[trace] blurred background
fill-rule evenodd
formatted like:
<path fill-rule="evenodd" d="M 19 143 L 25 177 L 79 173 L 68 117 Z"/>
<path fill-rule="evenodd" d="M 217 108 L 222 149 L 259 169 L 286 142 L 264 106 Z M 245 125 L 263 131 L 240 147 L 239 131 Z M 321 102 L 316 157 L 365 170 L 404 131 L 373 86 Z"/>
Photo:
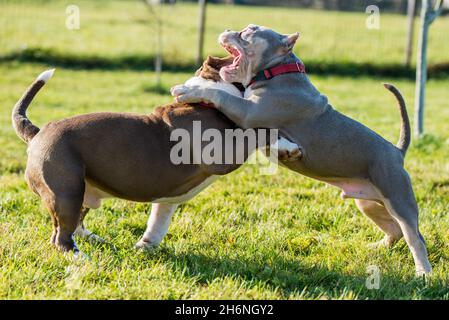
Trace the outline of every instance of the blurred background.
<path fill-rule="evenodd" d="M 0 61 L 14 60 L 25 62 L 40 62 L 75 68 L 124 68 L 140 70 L 152 70 L 155 58 L 161 51 L 164 70 L 194 69 L 196 65 L 199 19 L 199 6 L 197 1 L 119 0 L 72 1 L 56 0 L 0 0 Z M 412 72 L 404 71 L 407 39 L 407 0 L 370 1 L 366 0 L 279 0 L 227 0 L 223 1 L 210 1 L 206 9 L 204 35 L 204 54 L 223 55 L 223 51 L 217 43 L 217 35 L 226 28 L 241 30 L 249 23 L 265 25 L 284 33 L 301 32 L 301 37 L 294 51 L 307 63 L 311 73 L 378 74 L 412 76 Z M 429 39 L 428 60 L 431 72 L 449 70 L 449 18 L 442 16 L 432 25 Z M 370 5 L 377 5 L 380 11 L 379 29 L 368 29 L 365 23 L 369 16 L 365 9 Z M 69 5 L 75 5 L 79 10 L 79 29 L 69 29 L 65 26 L 74 10 L 67 9 Z M 412 61 L 410 65 L 414 68 L 419 22 L 417 16 L 413 40 Z M 416 1 L 416 16 L 420 11 L 420 1 Z"/>

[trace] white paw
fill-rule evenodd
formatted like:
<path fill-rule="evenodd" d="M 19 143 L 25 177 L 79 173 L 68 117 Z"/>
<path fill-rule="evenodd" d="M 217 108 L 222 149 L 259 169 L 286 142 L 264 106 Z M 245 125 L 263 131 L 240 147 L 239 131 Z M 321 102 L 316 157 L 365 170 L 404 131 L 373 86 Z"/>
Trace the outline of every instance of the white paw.
<path fill-rule="evenodd" d="M 184 85 L 175 85 L 175 86 L 171 88 L 170 92 L 172 96 L 176 96 L 175 97 L 186 93 L 189 89 L 189 87 Z"/>
<path fill-rule="evenodd" d="M 370 243 L 367 245 L 368 249 L 376 249 L 388 247 L 388 244 L 387 244 L 385 239 L 382 239 L 382 240 L 372 243 Z"/>
<path fill-rule="evenodd" d="M 98 236 L 84 227 L 80 225 L 79 225 L 75 231 L 74 234 L 75 236 L 79 236 L 79 237 L 88 239 L 89 242 L 94 242 L 105 243 L 106 241 L 102 238 Z"/>
<path fill-rule="evenodd" d="M 283 161 L 295 161 L 301 158 L 302 156 L 302 152 L 298 145 L 282 137 L 279 139 L 272 145 L 270 147 L 271 150 L 277 150 L 278 154 L 278 158 Z"/>
<path fill-rule="evenodd" d="M 145 239 L 141 239 L 136 243 L 135 248 L 138 249 L 154 249 L 158 247 L 159 243 L 154 243 L 149 241 Z"/>
<path fill-rule="evenodd" d="M 421 278 L 425 280 L 429 280 L 431 278 L 432 274 L 432 270 L 430 269 L 426 270 L 423 268 L 417 268 L 416 272 L 415 274 L 416 278 Z"/>

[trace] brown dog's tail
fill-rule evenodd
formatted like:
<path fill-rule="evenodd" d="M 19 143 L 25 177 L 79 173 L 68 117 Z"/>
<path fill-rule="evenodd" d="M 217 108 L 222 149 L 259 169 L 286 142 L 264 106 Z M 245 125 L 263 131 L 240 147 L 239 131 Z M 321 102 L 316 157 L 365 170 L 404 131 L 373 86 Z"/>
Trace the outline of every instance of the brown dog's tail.
<path fill-rule="evenodd" d="M 402 153 L 404 157 L 410 144 L 411 138 L 411 134 L 410 123 L 407 111 L 405 102 L 401 94 L 397 88 L 391 84 L 384 83 L 384 87 L 394 94 L 398 102 L 400 112 L 401 120 L 401 124 L 400 135 L 399 140 L 396 146 Z"/>
<path fill-rule="evenodd" d="M 26 111 L 29 105 L 37 93 L 53 75 L 55 69 L 51 69 L 41 73 L 26 91 L 16 104 L 13 109 L 12 114 L 12 123 L 16 133 L 21 139 L 27 143 L 32 140 L 34 136 L 38 133 L 40 129 L 36 126 L 28 119 L 26 115 Z"/>

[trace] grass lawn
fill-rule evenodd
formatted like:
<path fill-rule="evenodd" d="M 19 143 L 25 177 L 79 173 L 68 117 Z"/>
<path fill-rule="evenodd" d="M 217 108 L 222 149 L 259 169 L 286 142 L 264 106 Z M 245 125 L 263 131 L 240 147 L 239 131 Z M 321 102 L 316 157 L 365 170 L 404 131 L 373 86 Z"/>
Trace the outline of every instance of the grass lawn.
<path fill-rule="evenodd" d="M 0 4 L 0 54 L 6 54 L 20 49 L 31 48 L 47 49 L 59 54 L 69 53 L 84 56 L 118 57 L 129 55 L 140 55 L 154 54 L 157 42 L 156 21 L 141 0 L 120 1 L 98 0 L 59 0 L 55 1 L 35 0 L 3 0 Z M 206 19 L 205 52 L 209 54 L 223 54 L 223 50 L 217 45 L 217 35 L 226 29 L 240 30 L 250 23 L 266 25 L 284 33 L 300 32 L 301 36 L 294 51 L 309 61 L 343 62 L 402 63 L 406 30 L 406 17 L 400 15 L 381 13 L 379 30 L 368 30 L 365 25 L 368 16 L 364 13 L 347 13 L 301 9 L 262 7 L 212 5 L 208 6 Z M 196 49 L 198 7 L 192 4 L 181 4 L 174 6 L 163 6 L 155 11 L 163 22 L 163 33 L 164 59 L 167 64 L 187 62 L 194 60 Z M 447 31 L 449 27 L 449 15 L 435 20 L 430 33 L 428 63 L 448 62 L 449 41 L 447 41 Z M 77 4 L 80 11 L 80 30 L 67 30 L 65 26 L 67 16 L 65 11 L 68 4 Z"/>
<path fill-rule="evenodd" d="M 367 245 L 382 238 L 382 233 L 348 201 L 341 200 L 336 189 L 281 168 L 275 176 L 260 176 L 257 167 L 248 165 L 219 180 L 196 197 L 178 208 L 167 236 L 159 248 L 151 252 L 136 251 L 132 248 L 143 232 L 151 205 L 114 200 L 106 200 L 100 209 L 90 211 L 86 219 L 87 227 L 115 246 L 94 244 L 78 239 L 78 246 L 93 260 L 74 263 L 50 246 L 51 217 L 25 183 L 23 176 L 26 159 L 26 147 L 14 133 L 10 121 L 11 108 L 34 77 L 50 66 L 14 61 L 0 63 L 0 299 L 88 298 L 118 299 L 316 299 L 325 298 L 348 299 L 449 299 L 449 138 L 448 79 L 431 80 L 428 84 L 426 114 L 426 136 L 421 142 L 414 141 L 406 159 L 406 167 L 412 178 L 420 210 L 420 227 L 427 243 L 434 274 L 427 284 L 415 279 L 412 257 L 403 239 L 391 249 L 370 250 Z M 0 5 L 0 54 L 14 50 L 22 44 L 78 55 L 119 56 L 152 50 L 148 15 L 137 1 L 78 1 L 82 15 L 81 30 L 71 33 L 63 28 L 66 1 L 41 2 L 28 6 L 5 0 Z M 126 111 L 148 113 L 156 106 L 173 100 L 168 94 L 170 86 L 184 81 L 192 75 L 186 72 L 164 72 L 162 90 L 153 88 L 154 74 L 148 70 L 78 70 L 58 68 L 53 78 L 35 99 L 27 115 L 38 127 L 51 120 L 94 111 Z M 341 60 L 369 61 L 373 58 L 368 39 L 341 36 L 345 25 L 364 23 L 364 15 L 285 9 L 228 7 L 210 6 L 208 15 L 207 52 L 221 54 L 221 50 L 215 42 L 216 34 L 226 27 L 238 28 L 251 22 L 267 24 L 286 32 L 299 29 L 305 35 L 297 50 L 304 61 L 340 56 Z M 394 143 L 399 135 L 399 114 L 392 96 L 379 83 L 391 81 L 402 90 L 413 118 L 414 82 L 408 80 L 315 76 L 310 76 L 317 87 L 327 95 L 335 108 L 367 125 Z M 177 19 L 166 19 L 167 33 L 166 44 L 167 60 L 190 60 L 194 53 L 193 41 L 196 22 L 196 6 L 182 5 L 164 11 Z M 404 17 L 386 14 L 382 21 L 390 27 L 378 34 L 378 58 L 386 62 L 401 62 L 401 45 L 392 51 L 391 44 L 402 44 Z M 382 273 L 379 290 L 368 290 L 365 286 L 367 267 L 377 265 Z M 430 50 L 430 60 L 436 62 L 443 60 L 449 48 L 448 41 L 433 41 Z M 438 40 L 449 26 L 445 17 L 432 26 L 432 37 Z M 36 21 L 44 16 L 49 18 L 38 28 Z M 318 46 L 312 39 L 320 36 L 322 40 Z"/>

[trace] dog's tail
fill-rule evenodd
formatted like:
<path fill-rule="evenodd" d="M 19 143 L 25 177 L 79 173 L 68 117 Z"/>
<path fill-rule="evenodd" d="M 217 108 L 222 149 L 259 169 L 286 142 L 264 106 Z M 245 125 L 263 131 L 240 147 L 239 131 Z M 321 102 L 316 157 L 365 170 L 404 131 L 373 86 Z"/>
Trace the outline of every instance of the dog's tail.
<path fill-rule="evenodd" d="M 398 102 L 400 112 L 401 120 L 401 124 L 400 135 L 399 140 L 396 146 L 402 153 L 404 157 L 406 153 L 411 141 L 411 134 L 410 123 L 407 111 L 405 102 L 402 95 L 396 87 L 391 84 L 384 83 L 384 87 L 394 94 Z"/>
<path fill-rule="evenodd" d="M 32 140 L 34 136 L 38 133 L 40 129 L 36 126 L 27 118 L 26 113 L 28 107 L 31 102 L 37 93 L 53 75 L 55 69 L 53 69 L 42 72 L 36 79 L 26 91 L 23 95 L 18 101 L 14 107 L 12 113 L 12 123 L 16 133 L 21 139 L 27 143 Z"/>

